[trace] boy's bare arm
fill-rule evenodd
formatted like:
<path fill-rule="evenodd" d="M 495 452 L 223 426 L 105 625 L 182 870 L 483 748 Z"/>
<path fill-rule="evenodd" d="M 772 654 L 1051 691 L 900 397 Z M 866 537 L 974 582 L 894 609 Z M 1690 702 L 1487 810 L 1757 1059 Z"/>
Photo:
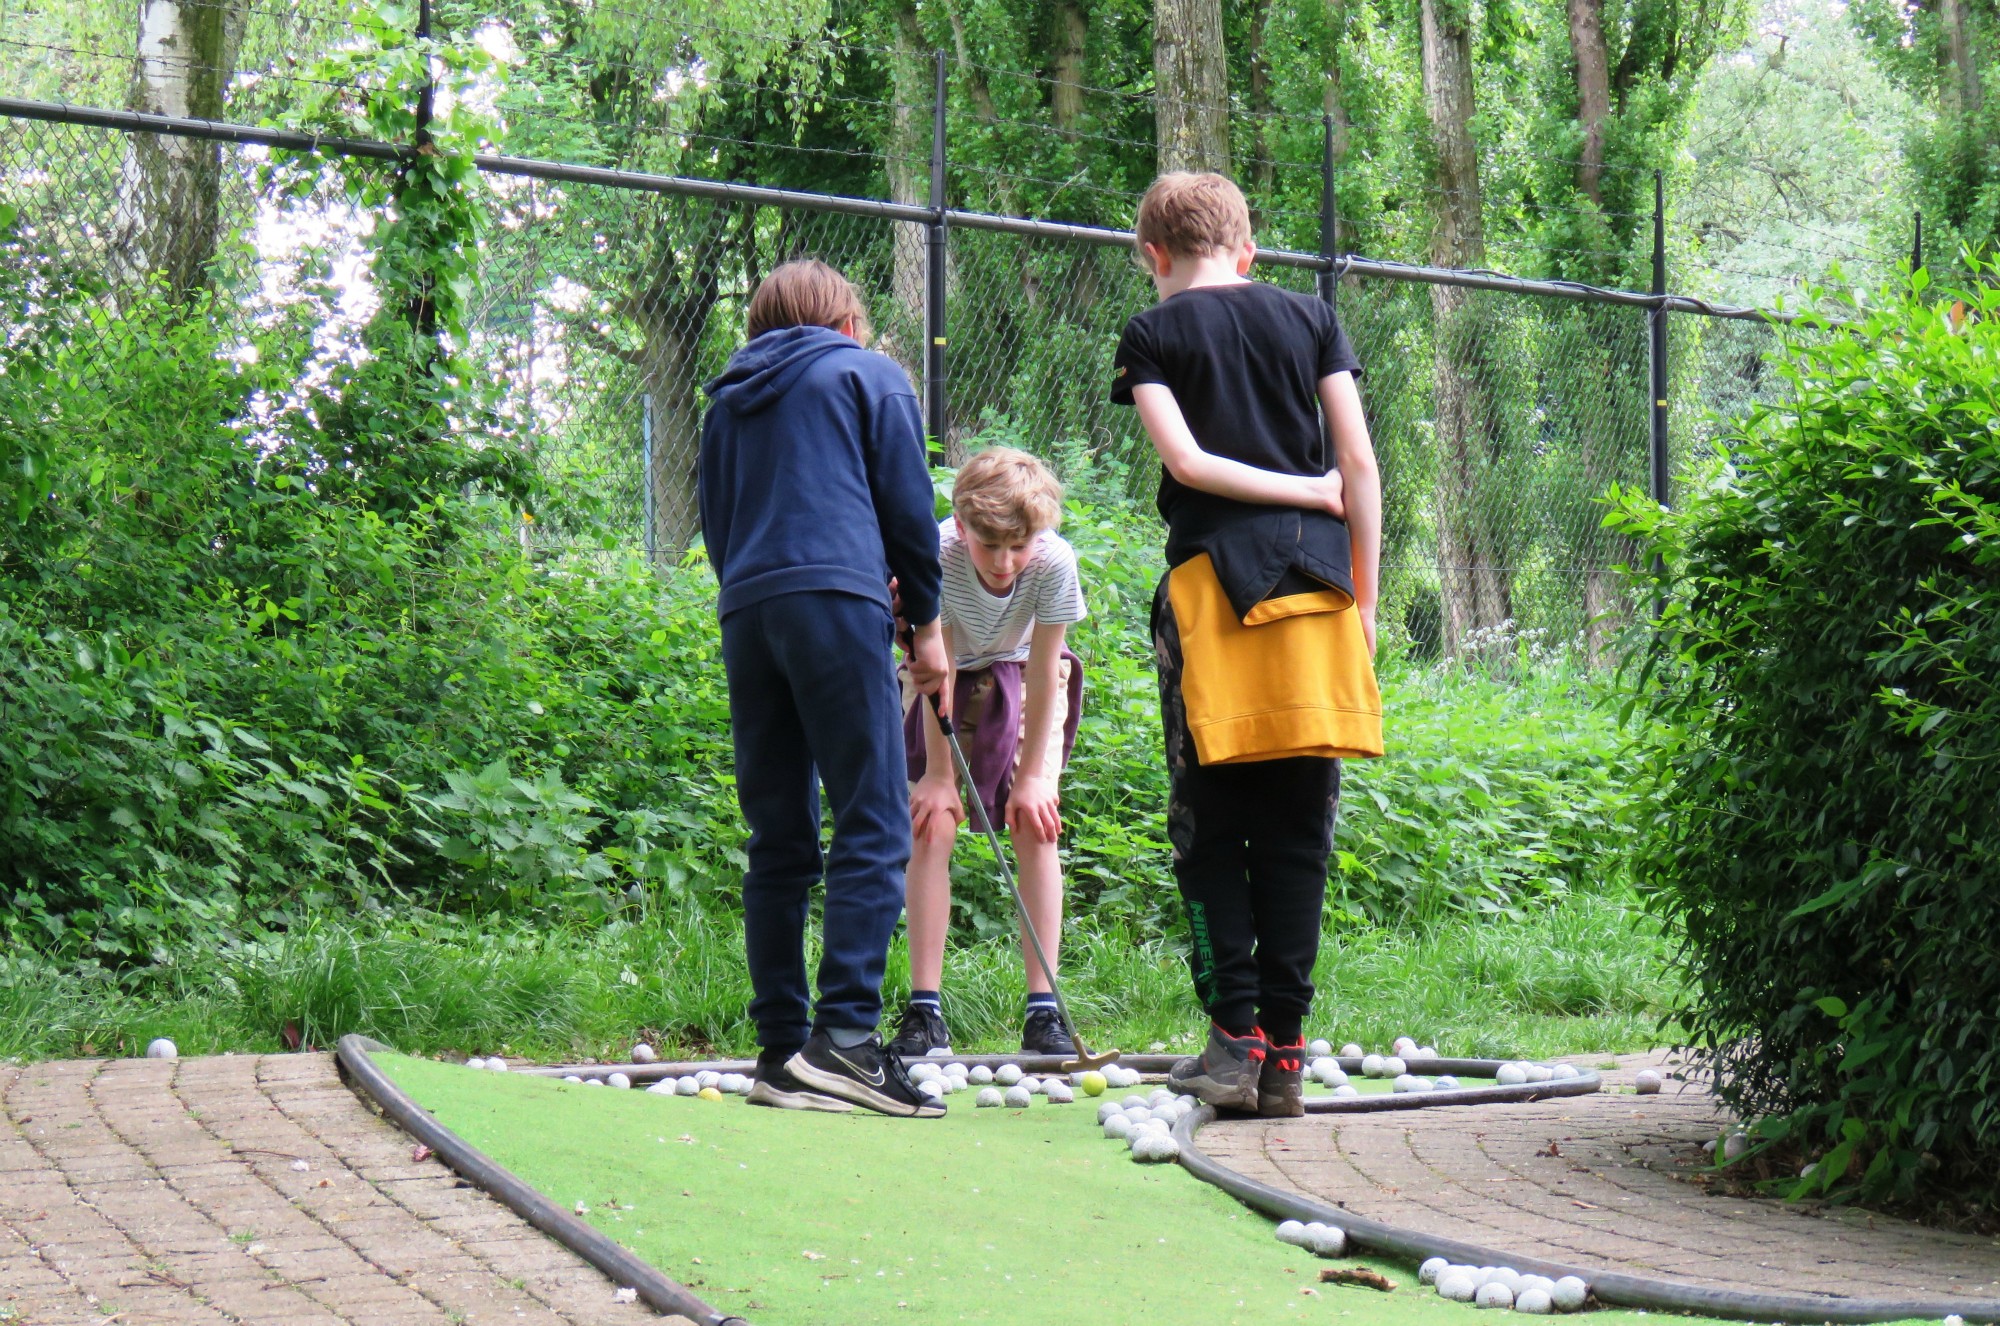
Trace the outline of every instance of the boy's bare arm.
<path fill-rule="evenodd" d="M 1204 451 L 1194 437 L 1170 388 L 1158 383 L 1140 383 L 1131 390 L 1142 423 L 1169 473 L 1186 487 L 1251 504 L 1285 506 L 1343 514 L 1343 476 L 1338 470 L 1323 476 L 1293 476 L 1266 470 Z"/>
<path fill-rule="evenodd" d="M 1321 378 L 1317 391 L 1331 430 L 1337 463 L 1345 482 L 1346 521 L 1351 541 L 1351 569 L 1353 589 L 1371 651 L 1375 648 L 1382 518 L 1380 473 L 1354 375 L 1345 371 Z"/>
<path fill-rule="evenodd" d="M 911 793 L 913 837 L 918 840 L 934 837 L 947 841 L 965 817 L 957 789 L 955 764 L 946 739 L 929 702 L 920 698 L 917 702 L 926 750 L 925 774 Z M 950 715 L 955 691 L 955 651 L 951 641 L 951 629 L 946 625 L 941 631 L 945 657 L 947 661 L 939 693 L 945 712 Z"/>
<path fill-rule="evenodd" d="M 1019 770 L 1007 808 L 1008 827 L 1014 833 L 1025 833 L 1041 842 L 1054 841 L 1060 834 L 1059 794 L 1055 783 L 1041 772 L 1045 769 L 1058 690 L 1066 623 L 1038 624 L 1032 630 L 1029 659 L 1024 670 L 1025 694 L 1023 723 L 1025 731 L 1017 762 Z"/>

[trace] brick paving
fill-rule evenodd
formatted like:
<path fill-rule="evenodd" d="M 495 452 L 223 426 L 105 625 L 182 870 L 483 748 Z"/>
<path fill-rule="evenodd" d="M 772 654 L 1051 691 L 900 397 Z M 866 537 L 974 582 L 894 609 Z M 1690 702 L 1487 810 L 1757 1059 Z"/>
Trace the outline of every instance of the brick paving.
<path fill-rule="evenodd" d="M 330 1054 L 62 1062 L 0 1067 L 0 1324 L 7 1326 L 229 1326 L 232 1322 L 287 1326 L 489 1326 L 574 1326 L 665 1321 L 642 1304 L 620 1304 L 605 1276 L 434 1161 L 412 1162 L 409 1137 L 371 1111 L 339 1080 Z"/>
<path fill-rule="evenodd" d="M 2000 1298 L 2000 1240 L 1937 1230 L 1869 1213 L 1711 1194 L 1677 1176 L 1707 1165 L 1699 1146 L 1728 1121 L 1718 1104 L 1700 1085 L 1671 1081 L 1654 1097 L 1610 1093 L 1543 1102 L 1211 1125 L 1200 1134 L 1200 1147 L 1215 1159 L 1250 1177 L 1385 1223 L 1553 1261 L 1718 1288 L 1887 1298 Z M 1665 1054 L 1627 1057 L 1602 1073 L 1612 1087 L 1628 1086 L 1637 1068 L 1664 1064 Z M 1574 1061 L 1597 1067 L 1602 1055 Z"/>

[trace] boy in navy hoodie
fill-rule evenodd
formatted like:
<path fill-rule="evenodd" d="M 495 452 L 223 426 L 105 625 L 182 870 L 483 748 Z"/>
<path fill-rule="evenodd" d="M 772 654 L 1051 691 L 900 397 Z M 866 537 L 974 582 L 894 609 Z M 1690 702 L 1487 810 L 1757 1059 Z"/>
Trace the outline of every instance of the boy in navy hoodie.
<path fill-rule="evenodd" d="M 935 693 L 948 669 L 939 626 L 939 538 L 917 399 L 901 367 L 862 346 L 868 326 L 859 295 L 839 272 L 815 260 L 780 265 L 758 287 L 748 307 L 748 343 L 706 389 L 712 400 L 701 440 L 698 489 L 705 544 L 717 578 L 739 802 L 750 831 L 743 891 L 747 952 L 760 1054 L 750 1102 L 781 1108 L 844 1111 L 855 1105 L 893 1115 L 936 1118 L 944 1108 L 918 1092 L 877 1033 L 887 949 L 901 913 L 911 837 L 889 579 L 898 579 L 903 616 L 916 630 L 909 671 L 920 692 Z M 817 1004 L 810 1007 L 804 949 L 810 890 L 825 878 L 823 941 Z M 821 861 L 819 791 L 823 784 L 835 819 L 831 849 Z"/>

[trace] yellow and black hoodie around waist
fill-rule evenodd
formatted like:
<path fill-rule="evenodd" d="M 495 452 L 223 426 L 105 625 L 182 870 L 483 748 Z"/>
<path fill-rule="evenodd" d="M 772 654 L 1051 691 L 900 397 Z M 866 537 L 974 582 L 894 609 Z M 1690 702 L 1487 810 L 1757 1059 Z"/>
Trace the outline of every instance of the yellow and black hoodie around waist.
<path fill-rule="evenodd" d="M 1166 594 L 1159 610 L 1172 612 L 1182 652 L 1181 694 L 1190 733 L 1201 765 L 1244 763 L 1302 756 L 1339 758 L 1378 757 L 1384 753 L 1380 694 L 1352 588 L 1348 534 L 1345 523 L 1330 515 L 1283 508 L 1259 508 L 1213 499 L 1194 510 L 1178 509 L 1170 521 Z"/>

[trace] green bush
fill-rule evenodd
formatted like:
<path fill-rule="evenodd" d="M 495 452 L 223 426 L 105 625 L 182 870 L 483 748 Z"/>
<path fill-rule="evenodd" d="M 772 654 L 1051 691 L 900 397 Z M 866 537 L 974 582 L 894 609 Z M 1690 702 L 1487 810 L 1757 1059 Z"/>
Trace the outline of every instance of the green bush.
<path fill-rule="evenodd" d="M 1877 310 L 1857 305 L 1848 328 L 1789 333 L 1774 366 L 1788 389 L 1727 439 L 1729 454 L 1679 511 L 1662 512 L 1630 493 L 1614 518 L 1664 559 L 1652 582 L 1665 604 L 1637 680 L 1656 726 L 1648 736 L 1653 804 L 1638 874 L 1672 924 L 1691 984 L 1681 1013 L 1731 1105 L 1763 1119 L 1762 1136 L 1823 1156 L 1806 1189 L 1908 1198 L 1935 1181 L 1991 1202 L 2000 1187 L 2000 875 L 2000 290 L 1991 284 L 1925 301 L 1921 273 L 1913 288 Z"/>

